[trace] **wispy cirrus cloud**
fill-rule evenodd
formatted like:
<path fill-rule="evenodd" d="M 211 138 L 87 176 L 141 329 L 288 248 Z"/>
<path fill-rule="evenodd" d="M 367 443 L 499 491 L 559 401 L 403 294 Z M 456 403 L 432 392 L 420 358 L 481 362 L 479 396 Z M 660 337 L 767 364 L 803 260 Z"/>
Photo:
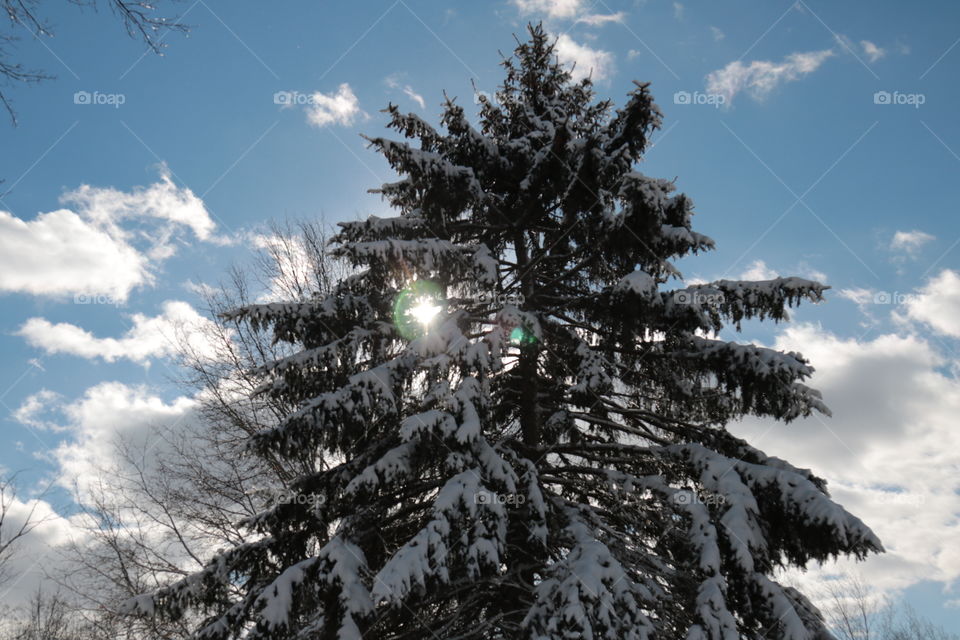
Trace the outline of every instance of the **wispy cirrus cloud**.
<path fill-rule="evenodd" d="M 410 84 L 405 84 L 401 82 L 398 75 L 394 74 L 395 75 L 388 76 L 384 81 L 388 88 L 402 91 L 409 99 L 418 104 L 421 109 L 425 109 L 426 105 L 425 100 L 422 95 L 416 92 Z"/>
<path fill-rule="evenodd" d="M 888 247 L 891 251 L 900 253 L 911 259 L 915 259 L 922 248 L 929 243 L 937 239 L 935 236 L 919 230 L 913 230 L 909 231 L 896 231 L 893 236 Z"/>
<path fill-rule="evenodd" d="M 625 12 L 620 12 L 609 14 L 602 14 L 588 13 L 595 7 L 595 3 L 582 0 L 513 0 L 513 3 L 523 15 L 538 15 L 554 20 L 571 20 L 578 23 L 584 23 L 595 27 L 614 22 L 622 22 L 625 17 Z"/>
<path fill-rule="evenodd" d="M 792 53 L 779 62 L 757 60 L 747 63 L 737 60 L 707 75 L 706 88 L 708 93 L 725 96 L 724 105 L 729 107 L 738 94 L 745 92 L 755 100 L 762 101 L 780 85 L 795 81 L 816 71 L 826 60 L 835 55 L 834 49 Z"/>

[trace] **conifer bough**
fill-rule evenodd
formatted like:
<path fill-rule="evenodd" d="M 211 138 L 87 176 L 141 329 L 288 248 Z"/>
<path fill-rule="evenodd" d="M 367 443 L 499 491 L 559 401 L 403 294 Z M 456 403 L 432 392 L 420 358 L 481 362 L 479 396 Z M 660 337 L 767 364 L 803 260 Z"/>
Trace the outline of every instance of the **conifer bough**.
<path fill-rule="evenodd" d="M 727 422 L 748 414 L 786 420 L 827 411 L 818 392 L 802 384 L 813 371 L 802 355 L 717 339 L 720 328 L 752 318 L 786 320 L 788 308 L 803 300 L 820 301 L 825 285 L 795 277 L 756 282 L 726 280 L 684 287 L 674 260 L 713 248 L 713 241 L 691 229 L 692 203 L 672 182 L 643 175 L 636 168 L 661 117 L 646 84 L 637 84 L 622 108 L 595 99 L 589 80 L 573 83 L 542 27 L 530 27 L 529 36 L 503 64 L 507 76 L 495 99 L 482 99 L 478 129 L 451 98 L 444 103 L 441 130 L 390 105 L 390 126 L 407 140 L 369 139 L 402 178 L 378 190 L 400 215 L 341 224 L 331 251 L 357 269 L 326 294 L 306 303 L 258 304 L 230 315 L 297 347 L 296 354 L 264 366 L 262 392 L 295 407 L 279 426 L 258 432 L 249 445 L 256 455 L 317 459 L 317 472 L 298 478 L 289 489 L 306 499 L 279 502 L 249 521 L 250 541 L 216 554 L 202 571 L 128 602 L 130 613 L 195 618 L 198 638 L 444 639 L 819 640 L 831 637 L 818 611 L 802 593 L 775 582 L 776 571 L 841 555 L 863 556 L 883 549 L 869 528 L 830 499 L 823 479 L 752 447 L 726 430 Z M 396 321 L 398 296 L 424 284 L 443 298 L 427 301 L 430 319 L 413 328 Z"/>

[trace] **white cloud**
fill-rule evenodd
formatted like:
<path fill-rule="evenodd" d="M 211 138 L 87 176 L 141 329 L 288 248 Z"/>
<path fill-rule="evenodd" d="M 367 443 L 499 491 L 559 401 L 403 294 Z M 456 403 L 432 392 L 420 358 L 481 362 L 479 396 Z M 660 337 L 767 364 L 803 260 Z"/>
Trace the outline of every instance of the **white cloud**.
<path fill-rule="evenodd" d="M 390 89 L 399 89 L 409 98 L 418 104 L 422 110 L 426 107 L 424 98 L 414 90 L 410 84 L 401 84 L 396 74 L 386 77 L 385 82 Z"/>
<path fill-rule="evenodd" d="M 570 36 L 565 33 L 558 36 L 555 52 L 561 63 L 570 67 L 573 78 L 579 80 L 588 77 L 595 81 L 600 81 L 610 77 L 614 71 L 614 57 L 611 52 L 592 48 L 575 42 Z"/>
<path fill-rule="evenodd" d="M 426 106 L 424 98 L 419 94 L 414 91 L 410 85 L 405 85 L 403 88 L 403 92 L 412 100 L 416 102 L 422 110 Z"/>
<path fill-rule="evenodd" d="M 855 56 L 862 55 L 867 58 L 868 62 L 873 63 L 886 56 L 887 51 L 869 40 L 861 40 L 858 46 L 852 39 L 845 35 L 841 34 L 836 34 L 834 38 L 842 50 Z"/>
<path fill-rule="evenodd" d="M 61 399 L 60 394 L 47 389 L 41 389 L 40 391 L 28 396 L 12 414 L 13 419 L 24 425 L 35 429 L 46 430 L 60 430 L 60 425 L 45 415 L 53 407 L 59 406 Z"/>
<path fill-rule="evenodd" d="M 868 341 L 843 339 L 811 325 L 801 325 L 781 333 L 775 348 L 801 351 L 817 368 L 810 385 L 821 389 L 834 417 L 812 417 L 787 425 L 749 418 L 731 428 L 771 455 L 782 457 L 829 480 L 833 497 L 875 530 L 888 551 L 859 565 L 847 560 L 807 575 L 803 580 L 809 585 L 838 568 L 863 573 L 866 582 L 882 590 L 897 590 L 927 579 L 948 583 L 960 578 L 960 552 L 954 544 L 960 532 L 960 478 L 955 471 L 960 465 L 960 436 L 955 427 L 955 417 L 960 409 L 960 380 L 943 372 L 946 362 L 928 341 L 919 336 L 887 334 Z"/>
<path fill-rule="evenodd" d="M 684 5 L 679 2 L 673 2 L 674 16 L 676 20 L 682 20 L 684 16 Z"/>
<path fill-rule="evenodd" d="M 725 35 L 723 31 L 719 28 L 715 26 L 709 26 L 710 30 L 713 37 L 714 41 L 720 41 L 724 39 Z"/>
<path fill-rule="evenodd" d="M 370 117 L 360 109 L 359 102 L 348 83 L 342 83 L 336 93 L 325 94 L 318 91 L 310 95 L 310 103 L 306 109 L 308 120 L 312 125 L 321 128 L 335 124 L 343 126 L 350 126 L 359 118 L 365 119 Z"/>
<path fill-rule="evenodd" d="M 761 260 L 754 260 L 739 277 L 740 280 L 772 280 L 780 276 L 776 271 L 771 269 Z"/>
<path fill-rule="evenodd" d="M 904 303 L 907 318 L 928 325 L 938 333 L 955 338 L 960 338 L 960 274 L 952 270 L 942 270 L 914 295 L 908 296 Z"/>
<path fill-rule="evenodd" d="M 92 482 L 98 475 L 98 470 L 115 457 L 115 446 L 121 442 L 134 448 L 163 446 L 156 438 L 160 428 L 186 429 L 197 422 L 197 400 L 182 395 L 168 402 L 151 393 L 145 386 L 132 386 L 117 382 L 104 382 L 88 389 L 80 399 L 60 407 L 73 436 L 72 440 L 61 444 L 53 453 L 60 468 L 59 484 L 68 488 L 78 483 L 82 495 L 86 482 Z"/>
<path fill-rule="evenodd" d="M 906 253 L 909 257 L 915 257 L 922 247 L 928 243 L 936 239 L 933 235 L 917 230 L 910 231 L 896 231 L 890 243 L 889 248 L 892 251 L 898 251 Z"/>
<path fill-rule="evenodd" d="M 180 189 L 173 183 L 170 171 L 165 166 L 161 166 L 160 181 L 145 188 L 136 187 L 130 192 L 124 192 L 111 188 L 97 188 L 85 185 L 67 193 L 61 198 L 61 202 L 75 204 L 95 224 L 104 228 L 115 228 L 120 221 L 147 218 L 164 220 L 190 228 L 199 240 L 206 240 L 210 238 L 215 226 L 202 200 L 189 189 Z"/>
<path fill-rule="evenodd" d="M 120 302 L 125 301 L 132 289 L 152 283 L 152 266 L 176 253 L 174 241 L 183 227 L 189 228 L 198 239 L 211 241 L 215 225 L 203 204 L 189 189 L 177 187 L 172 181 L 168 170 L 162 166 L 160 182 L 128 192 L 84 185 L 63 195 L 61 202 L 74 205 L 75 210 L 63 209 L 39 214 L 34 220 L 26 221 L 0 210 L 0 292 L 16 292 L 44 296 L 61 297 L 72 294 L 109 296 Z"/>
<path fill-rule="evenodd" d="M 762 101 L 780 84 L 795 81 L 815 71 L 829 58 L 835 54 L 832 49 L 820 51 L 793 53 L 780 62 L 762 61 L 755 61 L 745 64 L 739 60 L 732 62 L 723 68 L 712 72 L 706 77 L 706 88 L 709 93 L 722 95 L 726 98 L 725 105 L 729 106 L 738 93 L 745 91 L 755 100 Z"/>
<path fill-rule="evenodd" d="M 3 606 L 15 607 L 25 605 L 43 584 L 50 586 L 46 581 L 46 565 L 56 560 L 55 549 L 82 533 L 77 518 L 65 518 L 58 514 L 46 500 L 38 498 L 23 500 L 15 497 L 9 504 L 4 526 L 16 531 L 27 520 L 37 525 L 11 548 L 12 552 L 4 568 L 6 580 L 0 588 L 0 618 Z"/>
<path fill-rule="evenodd" d="M 863 49 L 864 54 L 868 57 L 869 62 L 873 63 L 882 58 L 886 55 L 886 51 L 873 43 L 863 39 L 860 43 Z"/>
<path fill-rule="evenodd" d="M 611 23 L 622 23 L 627 15 L 623 12 L 619 12 L 612 14 L 587 14 L 580 17 L 575 21 L 578 23 L 583 23 L 595 27 L 602 26 Z"/>
<path fill-rule="evenodd" d="M 26 293 L 34 295 L 59 296 L 74 294 L 105 295 L 124 301 L 132 289 L 151 282 L 147 258 L 123 240 L 96 226 L 76 213 L 64 209 L 40 214 L 33 221 L 24 221 L 7 212 L 0 211 L 0 291 Z"/>
<path fill-rule="evenodd" d="M 536 14 L 555 20 L 573 20 L 577 23 L 582 23 L 596 27 L 615 22 L 623 22 L 626 13 L 620 12 L 609 14 L 593 14 L 584 12 L 596 7 L 595 3 L 588 3 L 583 0 L 513 0 L 513 4 L 525 15 Z"/>
<path fill-rule="evenodd" d="M 838 290 L 838 295 L 842 298 L 849 300 L 860 306 L 868 304 L 872 302 L 876 294 L 876 290 L 865 288 L 847 288 Z"/>
<path fill-rule="evenodd" d="M 584 0 L 514 0 L 514 3 L 522 13 L 527 14 L 535 13 L 540 14 L 544 14 L 551 18 L 573 18 L 580 14 L 584 5 Z"/>
<path fill-rule="evenodd" d="M 118 446 L 142 457 L 145 474 L 156 471 L 154 463 L 163 455 L 176 455 L 167 438 L 189 433 L 201 424 L 197 399 L 183 396 L 165 400 L 144 386 L 134 386 L 116 382 L 106 382 L 87 389 L 82 397 L 68 403 L 59 398 L 50 398 L 47 409 L 58 414 L 59 430 L 70 430 L 71 438 L 52 451 L 52 460 L 58 467 L 54 480 L 60 487 L 76 494 L 82 502 L 103 490 L 113 490 L 138 471 L 117 455 Z M 16 578 L 0 590 L 0 602 L 11 605 L 24 604 L 39 586 L 49 586 L 45 576 L 51 573 L 62 574 L 64 568 L 57 549 L 72 540 L 83 546 L 89 539 L 86 528 L 90 523 L 83 515 L 67 518 L 58 515 L 46 501 L 15 501 L 12 521 L 22 520 L 32 507 L 36 506 L 35 517 L 44 521 L 23 540 L 23 545 L 14 556 L 13 571 Z M 128 521 L 148 533 L 158 526 L 148 518 Z M 103 473 L 117 472 L 107 485 L 100 484 Z"/>
<path fill-rule="evenodd" d="M 188 303 L 180 301 L 165 301 L 163 305 L 161 315 L 149 317 L 139 313 L 130 315 L 131 328 L 120 338 L 99 338 L 78 326 L 68 323 L 54 324 L 43 318 L 35 317 L 26 321 L 16 332 L 32 346 L 43 349 L 47 354 L 68 354 L 90 359 L 101 359 L 110 363 L 125 358 L 142 364 L 153 358 L 176 356 L 178 340 L 184 339 L 191 348 L 201 353 L 210 349 L 205 338 L 205 331 L 212 324 L 210 320 L 199 315 Z"/>

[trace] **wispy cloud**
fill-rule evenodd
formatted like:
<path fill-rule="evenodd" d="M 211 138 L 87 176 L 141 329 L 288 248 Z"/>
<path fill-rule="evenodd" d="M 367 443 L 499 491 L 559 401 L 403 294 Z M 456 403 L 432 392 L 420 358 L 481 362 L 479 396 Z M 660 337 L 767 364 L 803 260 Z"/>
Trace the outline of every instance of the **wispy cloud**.
<path fill-rule="evenodd" d="M 583 10 L 585 4 L 583 0 L 513 0 L 514 3 L 522 13 L 527 14 L 533 13 L 546 15 L 551 18 L 563 18 L 572 19 L 579 15 Z"/>
<path fill-rule="evenodd" d="M 384 79 L 387 86 L 391 89 L 399 89 L 409 98 L 418 104 L 421 109 L 425 109 L 426 105 L 423 96 L 416 92 L 410 84 L 401 84 L 401 83 L 396 75 L 391 75 Z"/>
<path fill-rule="evenodd" d="M 862 40 L 860 43 L 864 53 L 869 61 L 872 63 L 886 56 L 886 50 L 867 40 Z"/>
<path fill-rule="evenodd" d="M 576 22 L 585 24 L 596 27 L 611 23 L 622 23 L 627 15 L 623 12 L 619 12 L 612 14 L 588 14 L 577 18 Z"/>
<path fill-rule="evenodd" d="M 719 28 L 715 26 L 710 26 L 709 28 L 713 37 L 714 41 L 722 41 L 725 37 L 725 33 Z"/>
<path fill-rule="evenodd" d="M 923 246 L 936 239 L 936 237 L 932 235 L 919 230 L 913 230 L 911 231 L 896 231 L 892 238 L 889 247 L 891 251 L 904 253 L 911 258 L 915 258 Z"/>
<path fill-rule="evenodd" d="M 781 84 L 795 81 L 817 70 L 826 60 L 836 54 L 832 49 L 818 51 L 793 53 L 780 62 L 756 60 L 746 64 L 739 60 L 732 62 L 723 68 L 712 72 L 706 77 L 706 86 L 708 93 L 725 96 L 725 105 L 731 105 L 735 96 L 744 91 L 757 101 L 762 101 Z"/>
<path fill-rule="evenodd" d="M 572 20 L 578 23 L 583 23 L 596 27 L 615 22 L 622 22 L 625 17 L 625 12 L 620 12 L 609 14 L 596 14 L 587 12 L 595 7 L 595 3 L 589 3 L 584 0 L 513 0 L 513 4 L 525 15 L 535 14 L 554 20 Z"/>

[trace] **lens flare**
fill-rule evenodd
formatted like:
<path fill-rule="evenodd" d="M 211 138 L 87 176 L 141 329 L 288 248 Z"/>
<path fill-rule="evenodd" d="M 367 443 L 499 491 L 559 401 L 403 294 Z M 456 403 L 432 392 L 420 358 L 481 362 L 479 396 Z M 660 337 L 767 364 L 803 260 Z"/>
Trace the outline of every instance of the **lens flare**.
<path fill-rule="evenodd" d="M 416 280 L 400 291 L 394 303 L 393 316 L 394 324 L 405 339 L 413 339 L 426 333 L 436 321 L 443 309 L 443 298 L 441 289 L 436 283 L 426 280 Z"/>
<path fill-rule="evenodd" d="M 536 343 L 537 339 L 533 332 L 526 328 L 521 326 L 513 328 L 509 336 L 510 343 L 517 346 L 531 345 Z"/>

